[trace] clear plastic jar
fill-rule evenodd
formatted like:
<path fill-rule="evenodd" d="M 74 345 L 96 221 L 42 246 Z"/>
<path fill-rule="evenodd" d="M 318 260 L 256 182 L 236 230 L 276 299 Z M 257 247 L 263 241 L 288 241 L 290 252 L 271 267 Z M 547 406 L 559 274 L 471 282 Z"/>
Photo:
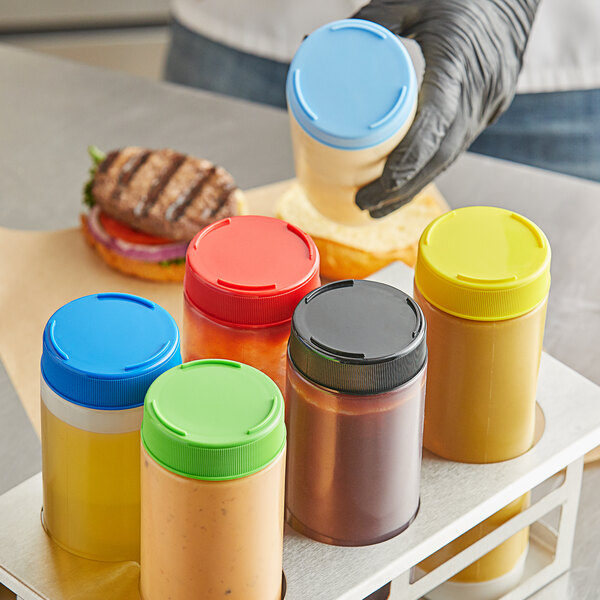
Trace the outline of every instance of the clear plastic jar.
<path fill-rule="evenodd" d="M 298 306 L 294 314 L 290 339 L 286 399 L 289 433 L 286 507 L 289 522 L 300 532 L 322 542 L 339 545 L 368 545 L 388 539 L 404 530 L 415 517 L 419 504 L 420 473 L 426 366 L 425 321 L 418 306 L 401 291 L 380 283 L 349 280 L 326 285 L 307 296 Z"/>
<path fill-rule="evenodd" d="M 251 365 L 266 373 L 278 384 L 282 391 L 285 387 L 285 363 L 291 316 L 298 301 L 307 293 L 320 285 L 318 251 L 311 238 L 296 228 L 278 219 L 258 216 L 242 216 L 220 221 L 202 230 L 190 244 L 187 255 L 184 285 L 184 311 L 182 337 L 183 356 L 186 361 L 207 358 L 231 359 Z"/>
<path fill-rule="evenodd" d="M 142 428 L 141 488 L 142 492 L 141 594 L 144 600 L 187 600 L 191 598 L 245 600 L 280 600 L 282 584 L 283 527 L 284 523 L 285 433 L 283 398 L 274 382 L 254 368 L 231 361 L 207 360 L 187 363 L 170 371 L 158 379 L 148 392 Z"/>
<path fill-rule="evenodd" d="M 140 530 L 139 445 L 144 395 L 152 380 L 166 370 L 181 362 L 177 327 L 169 314 L 153 302 L 125 294 L 97 294 L 72 301 L 53 314 L 44 330 L 42 362 L 41 399 L 43 497 L 43 524 L 52 539 L 66 550 L 87 558 L 110 561 L 139 560 Z"/>
<path fill-rule="evenodd" d="M 428 339 L 431 366 L 428 376 L 428 402 L 426 410 L 425 445 L 432 452 L 458 462 L 489 463 L 517 457 L 531 448 L 534 439 L 535 421 L 535 402 L 547 304 L 546 298 L 529 312 L 516 318 L 498 321 L 475 321 L 450 315 L 429 303 L 416 287 L 413 295 L 425 314 L 430 334 Z"/>
<path fill-rule="evenodd" d="M 534 440 L 536 391 L 550 279 L 550 247 L 544 234 L 535 224 L 518 214 L 494 207 L 468 207 L 449 212 L 431 223 L 420 238 L 415 274 L 414 294 L 427 320 L 429 357 L 423 446 L 442 457 L 460 462 L 488 463 L 512 459 L 530 450 Z M 528 545 L 529 528 L 524 528 L 439 588 L 429 598 L 497 598 L 517 584 L 522 574 Z M 422 569 L 429 570 L 518 514 L 529 504 L 527 493 L 502 509 L 422 563 Z"/>
<path fill-rule="evenodd" d="M 381 176 L 387 156 L 403 138 L 411 125 L 416 112 L 418 84 L 410 56 L 396 35 L 376 23 L 357 19 L 346 19 L 324 25 L 305 39 L 294 56 L 288 73 L 286 90 L 297 179 L 307 198 L 321 213 L 333 221 L 350 225 L 361 225 L 372 221 L 367 212 L 359 209 L 354 200 L 358 188 Z"/>
<path fill-rule="evenodd" d="M 228 358 L 254 366 L 269 376 L 284 390 L 287 344 L 290 332 L 290 321 L 261 327 L 240 327 L 220 322 L 197 309 L 186 296 L 184 300 L 183 333 L 185 356 L 190 360 L 213 357 Z"/>
<path fill-rule="evenodd" d="M 453 577 L 450 581 L 454 594 L 448 597 L 448 586 L 439 588 L 437 593 L 428 593 L 429 600 L 444 599 L 478 600 L 484 598 L 498 598 L 511 590 L 520 580 L 523 572 L 529 540 L 529 527 L 525 527 Z M 434 569 L 520 513 L 529 506 L 531 494 L 527 493 L 492 515 L 449 544 L 420 563 L 417 568 L 426 572 Z"/>
<path fill-rule="evenodd" d="M 469 207 L 452 211 L 438 218 L 427 227 L 420 240 L 415 271 L 415 298 L 421 307 L 428 324 L 429 365 L 423 442 L 426 448 L 445 458 L 461 462 L 488 463 L 515 458 L 530 449 L 534 438 L 535 400 L 550 278 L 550 248 L 544 233 L 528 219 L 506 210 L 492 207 Z"/>

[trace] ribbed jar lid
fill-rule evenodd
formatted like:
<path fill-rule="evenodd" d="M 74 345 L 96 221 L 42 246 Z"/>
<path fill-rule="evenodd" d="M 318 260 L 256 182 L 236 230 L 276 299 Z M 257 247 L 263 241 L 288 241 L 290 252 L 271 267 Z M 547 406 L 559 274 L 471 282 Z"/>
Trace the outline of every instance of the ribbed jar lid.
<path fill-rule="evenodd" d="M 101 293 L 87 296 L 71 301 L 56 311 L 49 319 L 44 329 L 41 370 L 46 383 L 62 397 L 76 404 L 96 409 L 116 409 L 129 408 L 142 405 L 147 389 L 157 376 L 181 362 L 179 332 L 174 320 L 167 311 L 152 301 L 136 296 L 120 293 Z"/>
<path fill-rule="evenodd" d="M 261 470 L 274 460 L 284 448 L 286 439 L 283 398 L 278 387 L 267 375 L 252 367 L 233 361 L 209 359 L 185 363 L 166 372 L 151 385 L 146 397 L 141 432 L 142 441 L 146 450 L 155 461 L 167 469 L 187 477 L 206 480 L 223 480 L 240 478 Z"/>
<path fill-rule="evenodd" d="M 191 242 L 187 252 L 184 285 L 185 292 L 190 302 L 203 312 L 221 321 L 241 326 L 253 326 L 268 325 L 289 321 L 296 305 L 304 295 L 319 286 L 319 255 L 315 244 L 309 236 L 296 227 L 276 218 L 261 216 L 239 216 L 221 220 L 203 229 Z"/>
<path fill-rule="evenodd" d="M 422 294 L 432 305 L 449 314 L 467 319 L 487 321 L 508 319 L 520 316 L 535 308 L 547 296 L 550 285 L 550 270 L 551 252 L 549 242 L 540 228 L 522 215 L 501 208 L 480 206 L 456 209 L 437 218 L 425 230 L 420 239 L 415 270 L 415 284 Z"/>
<path fill-rule="evenodd" d="M 293 364 L 301 374 L 318 384 L 336 391 L 359 394 L 376 394 L 395 388 L 409 381 L 421 371 L 426 361 L 426 324 L 421 310 L 414 300 L 396 288 L 377 282 L 357 280 L 346 280 L 328 284 L 307 295 L 299 304 L 293 315 L 289 348 L 289 356 Z"/>
<path fill-rule="evenodd" d="M 326 145 L 349 150 L 366 148 L 384 142 L 402 128 L 412 116 L 416 106 L 418 87 L 415 71 L 410 56 L 397 36 L 385 28 L 373 22 L 357 19 L 345 19 L 328 24 L 316 30 L 302 42 L 291 63 L 287 78 L 286 93 L 289 110 L 301 127 L 313 138 Z"/>

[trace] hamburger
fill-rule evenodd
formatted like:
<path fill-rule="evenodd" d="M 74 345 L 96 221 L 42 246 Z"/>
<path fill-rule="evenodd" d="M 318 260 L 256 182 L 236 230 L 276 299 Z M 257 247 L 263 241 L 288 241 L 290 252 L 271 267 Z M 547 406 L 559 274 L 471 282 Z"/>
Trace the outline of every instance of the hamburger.
<path fill-rule="evenodd" d="M 83 200 L 89 209 L 81 215 L 82 231 L 87 241 L 110 266 L 126 274 L 157 281 L 182 281 L 185 269 L 185 257 L 188 244 L 199 230 L 215 221 L 245 212 L 244 197 L 227 171 L 207 160 L 193 157 L 168 149 L 153 150 L 139 147 L 127 147 L 105 154 L 93 145 L 88 150 L 93 162 L 90 172 L 90 179 L 85 186 Z"/>

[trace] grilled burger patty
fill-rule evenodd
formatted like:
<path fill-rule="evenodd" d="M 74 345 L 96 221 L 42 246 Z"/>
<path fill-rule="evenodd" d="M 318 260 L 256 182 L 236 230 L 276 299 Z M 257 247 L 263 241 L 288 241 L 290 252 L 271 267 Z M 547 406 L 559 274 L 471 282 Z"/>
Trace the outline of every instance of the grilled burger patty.
<path fill-rule="evenodd" d="M 232 177 L 228 172 L 206 160 L 188 156 L 169 149 L 153 150 L 136 147 L 127 147 L 109 153 L 98 166 L 92 188 L 93 199 L 106 214 L 144 232 L 178 241 L 189 241 L 200 229 L 217 220 L 236 215 L 239 203 L 239 191 Z"/>

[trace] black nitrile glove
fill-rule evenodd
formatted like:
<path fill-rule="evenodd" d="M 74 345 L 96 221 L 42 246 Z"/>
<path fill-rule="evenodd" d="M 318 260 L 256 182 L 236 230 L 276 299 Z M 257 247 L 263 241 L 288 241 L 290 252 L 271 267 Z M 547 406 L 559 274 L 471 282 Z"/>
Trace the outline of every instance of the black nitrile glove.
<path fill-rule="evenodd" d="M 539 0 L 374 0 L 359 11 L 354 17 L 378 22 L 400 36 L 414 39 L 419 43 L 425 59 L 425 71 L 419 97 L 416 117 L 406 136 L 388 157 L 382 176 L 359 190 L 355 196 L 358 207 L 369 211 L 372 217 L 382 217 L 403 205 L 455 160 L 487 126 L 493 122 L 509 105 L 513 97 L 523 55 Z"/>

